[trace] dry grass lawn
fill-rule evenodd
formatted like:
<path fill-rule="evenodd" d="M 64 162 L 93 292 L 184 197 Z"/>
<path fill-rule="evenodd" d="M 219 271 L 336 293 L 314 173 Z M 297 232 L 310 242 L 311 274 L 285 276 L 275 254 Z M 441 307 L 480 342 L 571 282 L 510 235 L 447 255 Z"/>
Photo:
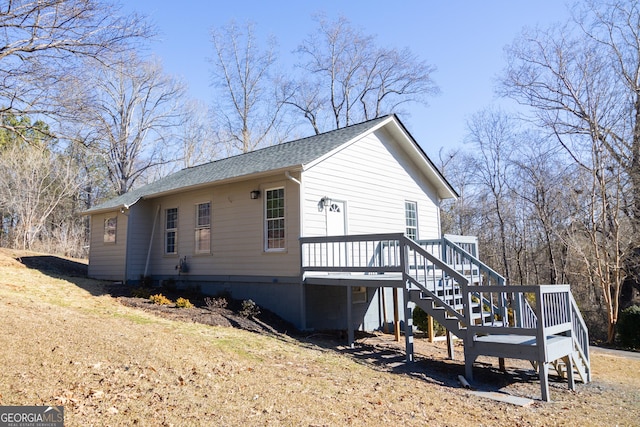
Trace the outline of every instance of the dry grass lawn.
<path fill-rule="evenodd" d="M 19 254 L 0 250 L 0 405 L 64 405 L 66 426 L 113 426 L 130 425 L 153 426 L 246 425 L 341 426 L 345 425 L 474 426 L 580 425 L 631 426 L 640 424 L 640 361 L 597 353 L 593 357 L 594 381 L 586 386 L 578 382 L 576 392 L 566 391 L 566 383 L 552 384 L 552 403 L 537 402 L 529 407 L 520 407 L 476 397 L 451 382 L 441 380 L 443 374 L 430 374 L 430 363 L 443 363 L 426 357 L 409 370 L 397 370 L 368 362 L 351 352 L 279 335 L 263 335 L 227 327 L 215 327 L 169 320 L 122 305 L 105 293 L 100 282 L 79 278 L 59 279 L 28 268 L 11 258 Z M 530 385 L 539 394 L 538 383 Z"/>

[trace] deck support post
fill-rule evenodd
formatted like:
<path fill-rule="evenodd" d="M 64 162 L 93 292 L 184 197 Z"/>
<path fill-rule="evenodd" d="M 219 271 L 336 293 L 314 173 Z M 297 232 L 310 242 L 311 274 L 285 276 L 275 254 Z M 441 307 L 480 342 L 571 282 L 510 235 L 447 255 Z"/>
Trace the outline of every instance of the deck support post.
<path fill-rule="evenodd" d="M 505 359 L 504 357 L 499 357 L 499 368 L 501 372 L 506 372 L 506 368 Z"/>
<path fill-rule="evenodd" d="M 304 276 L 302 276 L 300 283 L 300 299 L 299 304 L 300 302 L 300 320 L 301 330 L 306 330 L 307 327 L 306 322 L 306 288 L 304 280 Z"/>
<path fill-rule="evenodd" d="M 433 343 L 434 341 L 434 320 L 432 316 L 431 315 L 427 315 L 428 329 L 428 339 L 429 343 Z"/>
<path fill-rule="evenodd" d="M 352 324 L 353 324 L 352 303 L 352 288 L 351 284 L 346 286 L 347 294 L 347 328 L 348 344 L 350 348 L 354 348 L 354 332 Z"/>
<path fill-rule="evenodd" d="M 454 355 L 454 343 L 453 334 L 448 330 L 446 330 L 447 350 L 448 354 L 448 358 L 451 360 L 455 360 Z"/>
<path fill-rule="evenodd" d="M 400 332 L 399 313 L 398 292 L 398 288 L 394 287 L 393 290 L 393 297 L 394 319 L 394 338 L 398 343 L 400 336 Z"/>
<path fill-rule="evenodd" d="M 385 294 L 386 288 L 382 287 L 381 286 L 380 290 L 382 305 L 383 327 L 383 331 L 385 334 L 389 332 L 388 330 L 387 315 L 387 311 Z"/>
<path fill-rule="evenodd" d="M 541 396 L 543 401 L 550 402 L 550 395 L 548 379 L 549 364 L 543 361 L 538 362 L 539 375 L 541 387 Z"/>
<path fill-rule="evenodd" d="M 565 363 L 567 371 L 567 376 L 569 389 L 573 391 L 575 391 L 575 384 L 574 371 L 573 373 L 574 366 L 573 359 L 571 355 L 568 355 L 563 359 Z"/>
<path fill-rule="evenodd" d="M 405 311 L 405 336 L 406 358 L 407 363 L 414 361 L 413 334 L 413 325 L 412 314 L 411 309 L 409 305 L 410 301 L 410 293 L 406 286 L 403 289 L 403 295 Z"/>

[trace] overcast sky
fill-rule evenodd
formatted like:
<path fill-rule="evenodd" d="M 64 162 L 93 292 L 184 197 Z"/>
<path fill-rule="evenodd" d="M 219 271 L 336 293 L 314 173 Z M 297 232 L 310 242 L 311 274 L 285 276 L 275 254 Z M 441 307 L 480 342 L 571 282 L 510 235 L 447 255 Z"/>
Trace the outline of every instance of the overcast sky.
<path fill-rule="evenodd" d="M 214 95 L 210 83 L 211 66 L 208 60 L 212 55 L 210 29 L 224 25 L 234 18 L 240 25 L 248 21 L 254 22 L 259 37 L 275 36 L 278 41 L 281 58 L 295 59 L 290 53 L 317 25 L 313 18 L 314 13 L 321 12 L 331 19 L 341 16 L 347 17 L 353 25 L 376 37 L 379 45 L 401 48 L 408 47 L 421 58 L 438 68 L 433 78 L 442 92 L 431 99 L 429 106 L 411 108 L 408 114 L 399 117 L 430 157 L 436 162 L 441 147 L 460 146 L 466 132 L 466 120 L 475 112 L 497 101 L 493 93 L 496 78 L 505 66 L 504 46 L 512 42 L 524 27 L 547 26 L 567 20 L 569 13 L 563 0 L 492 0 L 438 1 L 416 0 L 391 2 L 387 1 L 325 0 L 317 2 L 300 0 L 293 2 L 266 0 L 258 1 L 130 0 L 125 7 L 146 14 L 161 32 L 159 40 L 152 45 L 152 52 L 161 59 L 167 72 L 181 77 L 189 86 L 191 96 L 211 105 Z"/>

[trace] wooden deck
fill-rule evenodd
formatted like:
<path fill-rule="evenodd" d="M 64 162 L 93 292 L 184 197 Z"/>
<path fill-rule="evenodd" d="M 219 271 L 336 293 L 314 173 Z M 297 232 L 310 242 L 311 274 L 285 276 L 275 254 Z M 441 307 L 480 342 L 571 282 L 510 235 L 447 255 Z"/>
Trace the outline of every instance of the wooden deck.
<path fill-rule="evenodd" d="M 569 381 L 569 388 L 574 389 L 574 367 L 584 382 L 590 381 L 590 372 L 588 346 L 588 332 L 568 285 L 505 286 L 504 278 L 476 258 L 477 248 L 467 251 L 445 238 L 421 242 L 416 242 L 400 234 L 301 238 L 302 271 L 303 285 L 322 285 L 347 287 L 347 324 L 351 345 L 352 337 L 351 288 L 356 286 L 382 288 L 388 287 L 404 290 L 405 336 L 407 362 L 413 361 L 413 345 L 412 304 L 417 305 L 464 342 L 465 369 L 468 380 L 472 380 L 474 361 L 480 355 L 528 360 L 539 370 L 542 399 L 549 402 L 548 369 L 551 364 L 558 370 L 561 363 Z"/>

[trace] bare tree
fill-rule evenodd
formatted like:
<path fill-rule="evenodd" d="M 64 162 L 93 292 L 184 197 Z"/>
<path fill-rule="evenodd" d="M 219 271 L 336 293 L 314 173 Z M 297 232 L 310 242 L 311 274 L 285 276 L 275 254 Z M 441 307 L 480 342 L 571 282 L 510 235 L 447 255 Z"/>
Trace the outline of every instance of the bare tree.
<path fill-rule="evenodd" d="M 281 142 L 287 135 L 277 135 L 284 130 L 280 125 L 282 117 L 281 113 L 284 99 L 287 95 L 282 92 L 282 81 L 275 71 L 276 56 L 275 41 L 271 38 L 264 50 L 258 45 L 253 24 L 249 23 L 242 30 L 232 21 L 225 27 L 211 29 L 211 39 L 214 51 L 212 81 L 217 90 L 218 102 L 214 107 L 215 117 L 221 126 L 217 139 L 229 147 L 229 151 L 238 150 L 243 153 L 249 152 L 260 146 Z"/>
<path fill-rule="evenodd" d="M 3 145 L 0 150 L 0 210 L 5 218 L 9 217 L 11 241 L 11 245 L 23 249 L 33 249 L 35 243 L 46 229 L 49 220 L 54 211 L 77 192 L 80 184 L 76 177 L 76 169 L 71 159 L 55 151 L 56 141 L 49 137 L 50 132 L 43 122 L 37 121 L 30 125 L 28 120 L 20 120 L 29 130 L 29 135 L 22 134 L 18 136 L 12 131 L 4 131 L 4 135 L 13 134 L 13 141 Z M 24 138 L 29 138 L 25 143 Z"/>
<path fill-rule="evenodd" d="M 624 212 L 623 206 L 626 202 L 622 192 L 624 175 L 621 168 L 614 166 L 609 152 L 600 149 L 599 145 L 594 143 L 589 168 L 582 167 L 579 173 L 575 174 L 575 182 L 578 189 L 572 199 L 574 214 L 571 218 L 571 232 L 567 236 L 567 242 L 572 252 L 578 256 L 586 267 L 582 279 L 600 292 L 601 300 L 607 319 L 607 342 L 613 344 L 620 305 L 620 293 L 627 274 L 625 266 L 626 252 L 636 244 L 631 222 Z"/>
<path fill-rule="evenodd" d="M 84 87 L 82 82 L 77 82 L 67 91 L 74 95 L 64 103 L 73 112 L 79 111 L 77 118 L 81 129 L 76 132 L 83 135 L 79 139 L 88 147 L 89 151 L 100 156 L 115 194 L 123 194 L 130 190 L 139 180 L 156 169 L 175 161 L 180 157 L 178 144 L 177 129 L 182 125 L 185 116 L 182 107 L 185 88 L 181 82 L 164 73 L 158 61 L 142 61 L 133 54 L 128 54 L 125 60 L 111 61 L 112 65 L 95 68 L 89 75 L 81 76 L 84 80 L 89 79 L 95 84 Z"/>
<path fill-rule="evenodd" d="M 473 160 L 470 155 L 459 149 L 458 150 L 445 152 L 441 150 L 439 154 L 440 160 L 439 169 L 448 179 L 460 196 L 453 200 L 451 199 L 443 201 L 441 208 L 441 226 L 444 233 L 467 235 L 478 235 L 480 230 L 478 230 L 476 216 L 477 209 L 476 188 L 473 184 L 474 180 L 473 173 Z"/>
<path fill-rule="evenodd" d="M 506 281 L 510 283 L 511 276 L 509 259 L 511 255 L 507 242 L 507 228 L 509 224 L 510 206 L 506 199 L 509 192 L 508 180 L 512 163 L 512 152 L 514 151 L 516 142 L 514 128 L 514 123 L 505 113 L 495 110 L 484 110 L 475 114 L 468 123 L 468 141 L 472 144 L 477 153 L 472 166 L 476 184 L 483 188 L 485 195 L 484 199 L 493 205 L 492 213 L 497 223 L 501 264 Z"/>
<path fill-rule="evenodd" d="M 537 30 L 524 32 L 507 50 L 509 61 L 503 80 L 503 93 L 532 108 L 538 124 L 549 131 L 582 169 L 589 172 L 591 201 L 583 206 L 589 209 L 590 218 L 584 221 L 596 234 L 589 234 L 590 255 L 598 258 L 583 257 L 591 273 L 606 282 L 598 285 L 611 311 L 609 315 L 609 341 L 613 340 L 617 316 L 619 289 L 626 274 L 638 285 L 640 273 L 640 128 L 640 7 L 636 1 L 621 0 L 612 2 L 590 2 L 575 8 L 573 22 L 547 31 Z M 619 229 L 624 216 L 627 226 L 622 234 Z M 622 238 L 630 235 L 635 236 L 628 240 Z M 614 244 L 606 239 L 616 239 Z"/>
<path fill-rule="evenodd" d="M 185 114 L 185 120 L 183 124 L 180 128 L 180 139 L 182 140 L 183 166 L 190 167 L 207 162 L 211 161 L 220 156 L 220 147 L 216 144 L 215 133 L 207 116 L 207 108 L 201 102 L 191 102 L 187 104 L 187 110 Z"/>
<path fill-rule="evenodd" d="M 528 131 L 518 137 L 524 141 L 518 145 L 516 155 L 513 160 L 514 168 L 514 178 L 509 185 L 512 190 L 523 203 L 522 211 L 529 230 L 534 233 L 532 245 L 529 249 L 534 263 L 542 269 L 547 268 L 546 272 L 536 276 L 537 284 L 542 280 L 546 283 L 566 283 L 565 265 L 566 253 L 565 247 L 560 236 L 566 231 L 567 219 L 571 217 L 571 213 L 567 208 L 568 193 L 572 191 L 571 183 L 574 169 L 556 144 L 538 132 Z M 545 253 L 543 257 L 538 258 L 537 253 Z"/>
<path fill-rule="evenodd" d="M 402 105 L 412 102 L 425 103 L 428 96 L 437 93 L 437 88 L 430 77 L 435 68 L 419 58 L 408 49 L 383 48 L 376 45 L 375 38 L 352 27 L 350 22 L 343 17 L 331 22 L 321 16 L 317 32 L 305 40 L 297 50 L 303 61 L 301 65 L 304 76 L 296 86 L 297 90 L 288 103 L 303 114 L 313 127 L 316 133 L 320 133 L 326 122 L 334 129 L 394 112 L 398 113 Z"/>
<path fill-rule="evenodd" d="M 89 58 L 100 60 L 106 56 L 129 49 L 135 41 L 148 37 L 151 33 L 149 27 L 140 16 L 134 14 L 120 15 L 119 9 L 107 1 L 94 0 L 19 0 L 4 2 L 0 6 L 0 103 L 2 111 L 10 111 L 18 116 L 41 114 L 57 115 L 57 109 L 52 100 L 60 89 L 57 83 L 66 76 L 73 73 L 80 61 Z M 18 132 L 23 128 L 9 128 Z"/>

